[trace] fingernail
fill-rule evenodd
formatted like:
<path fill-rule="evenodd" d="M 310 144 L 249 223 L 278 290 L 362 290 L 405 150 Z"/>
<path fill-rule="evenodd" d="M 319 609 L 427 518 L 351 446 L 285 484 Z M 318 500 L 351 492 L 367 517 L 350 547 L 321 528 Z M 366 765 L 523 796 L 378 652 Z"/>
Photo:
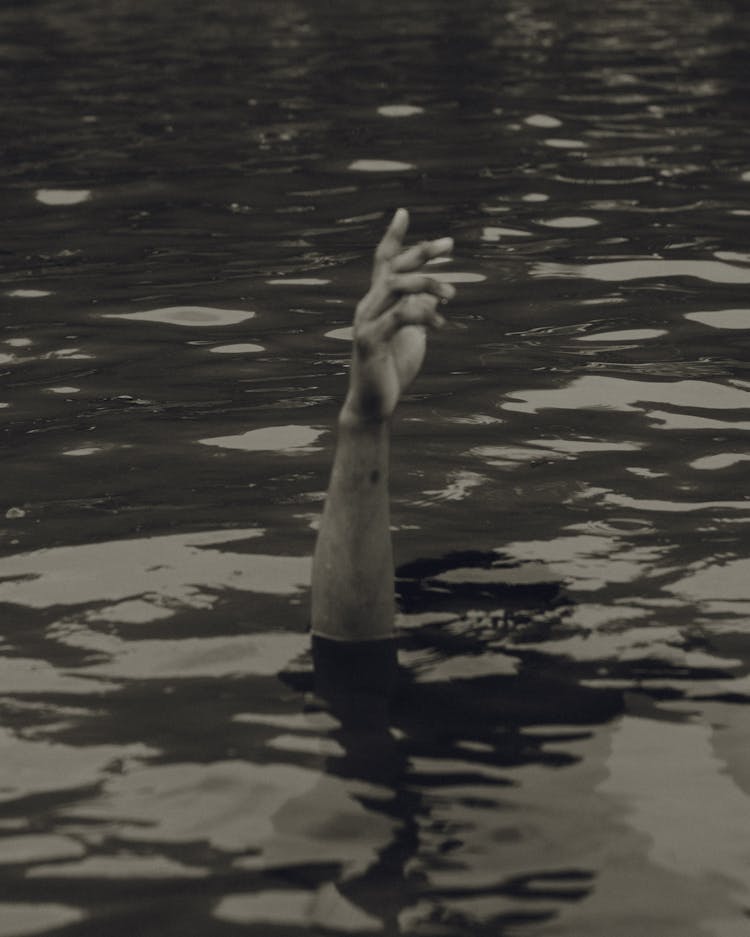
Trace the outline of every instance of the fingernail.
<path fill-rule="evenodd" d="M 444 238 L 437 239 L 434 243 L 435 248 L 442 253 L 453 251 L 454 241 L 452 237 L 442 237 Z"/>
<path fill-rule="evenodd" d="M 446 301 L 453 298 L 456 294 L 455 288 L 449 283 L 442 283 L 441 286 L 442 301 Z"/>

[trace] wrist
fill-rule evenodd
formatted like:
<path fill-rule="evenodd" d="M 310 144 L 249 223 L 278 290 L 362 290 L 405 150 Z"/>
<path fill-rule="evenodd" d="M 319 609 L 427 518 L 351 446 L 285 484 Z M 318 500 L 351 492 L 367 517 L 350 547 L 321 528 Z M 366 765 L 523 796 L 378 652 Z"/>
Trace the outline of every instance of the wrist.
<path fill-rule="evenodd" d="M 364 408 L 348 396 L 339 412 L 338 421 L 339 428 L 354 430 L 363 430 L 378 431 L 390 423 L 391 414 L 385 414 L 376 410 Z"/>

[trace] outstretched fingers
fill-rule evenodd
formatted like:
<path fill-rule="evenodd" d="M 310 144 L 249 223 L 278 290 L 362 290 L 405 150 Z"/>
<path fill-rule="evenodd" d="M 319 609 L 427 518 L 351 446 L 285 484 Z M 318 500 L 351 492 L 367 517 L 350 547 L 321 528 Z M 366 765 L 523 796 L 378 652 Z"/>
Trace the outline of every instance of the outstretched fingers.
<path fill-rule="evenodd" d="M 415 273 L 411 274 L 392 274 L 377 281 L 357 308 L 357 319 L 375 319 L 392 307 L 398 300 L 406 295 L 427 294 L 438 300 L 450 300 L 455 296 L 456 290 L 451 284 L 423 274 Z"/>
<path fill-rule="evenodd" d="M 453 248 L 453 238 L 447 237 L 422 242 L 406 250 L 402 248 L 409 224 L 409 213 L 400 207 L 395 213 L 375 252 L 375 260 L 371 288 L 357 306 L 355 321 L 359 322 L 372 321 L 385 314 L 404 297 L 425 294 L 445 302 L 455 297 L 455 289 L 450 283 L 444 282 L 439 275 L 429 276 L 420 269 L 430 260 L 450 254 Z"/>

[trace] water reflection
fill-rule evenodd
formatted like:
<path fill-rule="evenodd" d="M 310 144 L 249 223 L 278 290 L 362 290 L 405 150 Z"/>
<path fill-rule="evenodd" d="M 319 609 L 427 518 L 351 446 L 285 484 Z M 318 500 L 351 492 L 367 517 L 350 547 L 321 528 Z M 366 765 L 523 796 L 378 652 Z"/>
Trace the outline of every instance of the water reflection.
<path fill-rule="evenodd" d="M 84 189 L 39 189 L 35 194 L 35 199 L 45 205 L 56 206 L 76 205 L 88 201 L 91 197 L 91 191 Z"/>
<path fill-rule="evenodd" d="M 727 329 L 750 329 L 750 309 L 727 309 L 711 311 L 686 313 L 685 318 L 714 328 Z"/>
<path fill-rule="evenodd" d="M 531 271 L 532 275 L 540 277 L 573 277 L 613 282 L 619 282 L 660 277 L 694 277 L 718 284 L 741 284 L 750 283 L 750 270 L 718 261 L 697 259 L 691 260 L 660 260 L 644 259 L 587 264 L 579 266 L 544 262 L 539 264 Z"/>
<path fill-rule="evenodd" d="M 237 436 L 217 437 L 199 440 L 202 444 L 246 451 L 277 451 L 287 453 L 308 453 L 320 450 L 312 445 L 327 431 L 305 426 L 274 426 L 251 430 Z"/>
<path fill-rule="evenodd" d="M 178 306 L 132 313 L 117 313 L 105 314 L 103 318 L 119 318 L 131 320 L 163 323 L 191 327 L 208 327 L 234 325 L 254 317 L 255 312 L 247 310 L 235 310 L 193 306 Z"/>
<path fill-rule="evenodd" d="M 750 408 L 750 392 L 743 389 L 705 381 L 676 381 L 652 382 L 591 375 L 578 378 L 562 389 L 550 391 L 523 391 L 513 395 L 519 397 L 519 402 L 513 400 L 503 403 L 503 410 L 532 413 L 547 408 L 577 409 L 599 407 L 619 411 L 643 409 L 637 404 L 663 403 L 671 406 L 722 411 L 726 410 Z M 653 415 L 646 410 L 647 417 Z"/>
<path fill-rule="evenodd" d="M 100 602 L 111 606 L 98 613 L 119 620 L 117 603 L 141 598 L 160 618 L 162 610 L 184 606 L 204 608 L 214 603 L 213 591 L 223 586 L 241 590 L 279 594 L 294 593 L 309 582 L 309 560 L 305 557 L 275 557 L 231 551 L 226 546 L 256 539 L 262 535 L 261 530 L 249 529 L 201 532 L 42 550 L 3 558 L 0 562 L 0 601 L 39 608 Z"/>
<path fill-rule="evenodd" d="M 410 117 L 424 113 L 424 108 L 413 105 L 402 104 L 400 105 L 380 105 L 377 110 L 381 116 L 396 118 Z"/>
<path fill-rule="evenodd" d="M 366 172 L 382 172 L 386 173 L 410 170 L 417 168 L 412 164 L 395 160 L 373 159 L 358 159 L 350 163 L 348 168 L 353 171 Z"/>

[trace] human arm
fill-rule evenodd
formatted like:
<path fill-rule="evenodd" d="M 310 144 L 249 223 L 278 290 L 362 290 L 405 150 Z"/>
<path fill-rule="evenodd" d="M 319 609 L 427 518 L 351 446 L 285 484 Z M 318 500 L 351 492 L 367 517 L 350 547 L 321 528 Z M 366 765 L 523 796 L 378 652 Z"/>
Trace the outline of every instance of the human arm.
<path fill-rule="evenodd" d="M 455 288 L 421 271 L 427 260 L 449 254 L 453 246 L 451 237 L 426 241 L 405 250 L 403 244 L 409 222 L 408 212 L 398 209 L 377 249 L 370 289 L 358 305 L 354 317 L 352 357 L 348 392 L 338 419 L 338 435 L 331 477 L 313 560 L 312 593 L 312 633 L 337 640 L 370 640 L 392 636 L 394 625 L 394 577 L 388 496 L 390 427 L 392 414 L 401 396 L 419 372 L 424 358 L 427 329 L 439 329 L 445 323 L 436 306 L 454 296 Z"/>

